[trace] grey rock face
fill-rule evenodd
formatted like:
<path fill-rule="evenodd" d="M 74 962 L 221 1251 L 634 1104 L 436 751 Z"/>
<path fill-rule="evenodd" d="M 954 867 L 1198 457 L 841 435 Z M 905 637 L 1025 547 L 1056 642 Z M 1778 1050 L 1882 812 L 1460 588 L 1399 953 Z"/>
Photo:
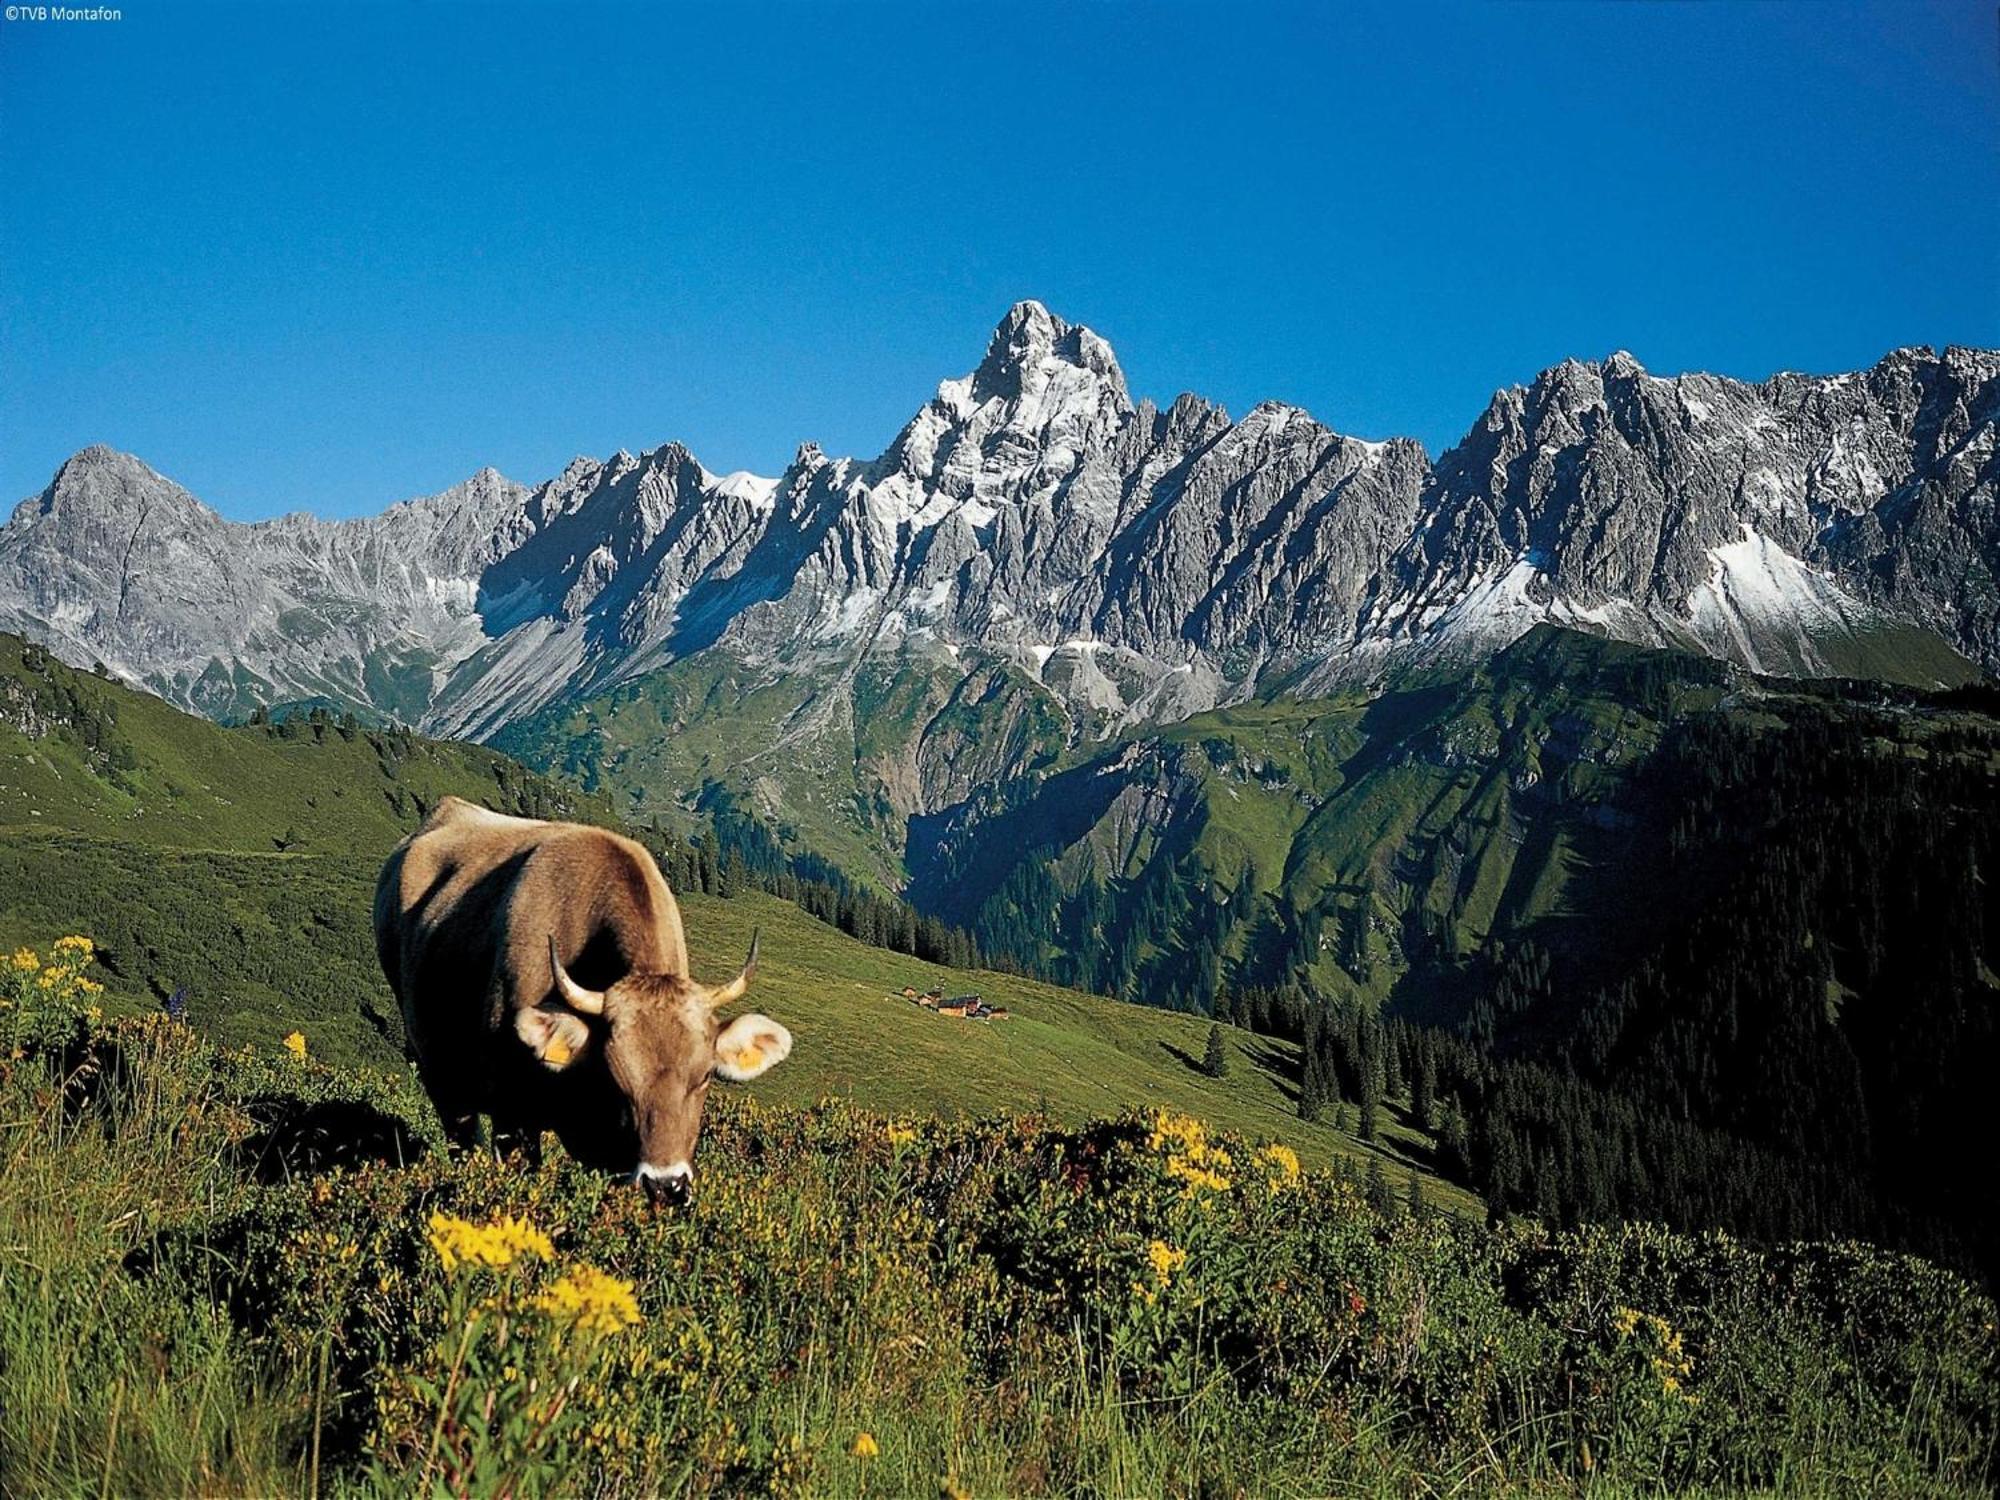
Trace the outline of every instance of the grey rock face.
<path fill-rule="evenodd" d="M 1545 619 L 1645 642 L 1693 647 L 1770 672 L 1848 671 L 1882 632 L 1930 631 L 1988 670 L 2000 667 L 2000 353 L 1901 349 L 1862 374 L 1741 382 L 1703 375 L 1656 379 L 1628 356 L 1564 364 L 1496 397 L 1466 438 L 1433 464 L 1415 441 L 1360 442 L 1273 402 L 1238 420 L 1192 395 L 1163 410 L 1132 400 L 1109 345 L 1029 302 L 1010 311 L 973 374 L 947 382 L 873 463 L 829 459 L 808 443 L 777 480 L 709 474 L 683 447 L 581 460 L 532 489 L 487 470 L 451 490 L 357 521 L 230 524 L 136 459 L 97 447 L 78 454 L 0 530 L 0 622 L 82 665 L 97 661 L 187 707 L 224 716 L 263 702 L 313 699 L 394 715 L 440 733 L 481 737 L 533 710 L 712 649 L 774 673 L 851 673 L 872 651 L 917 649 L 960 668 L 1009 659 L 1048 687 L 1086 729 L 1177 717 L 1278 684 L 1304 689 L 1378 675 L 1402 663 L 1489 652 Z"/>
<path fill-rule="evenodd" d="M 1439 461 L 1425 498 L 1423 521 L 1386 570 L 1380 602 L 1359 622 L 1361 642 L 1478 645 L 1518 634 L 1523 618 L 1549 618 L 1644 642 L 1695 647 L 1769 672 L 1815 674 L 1837 667 L 1841 646 L 1898 624 L 1932 630 L 1990 671 L 1994 666 L 1996 423 L 2000 416 L 2000 353 L 1958 349 L 1894 351 L 1868 372 L 1830 377 L 1782 375 L 1756 385 L 1704 375 L 1656 379 L 1622 353 L 1597 366 L 1570 362 L 1496 398 L 1468 438 Z"/>

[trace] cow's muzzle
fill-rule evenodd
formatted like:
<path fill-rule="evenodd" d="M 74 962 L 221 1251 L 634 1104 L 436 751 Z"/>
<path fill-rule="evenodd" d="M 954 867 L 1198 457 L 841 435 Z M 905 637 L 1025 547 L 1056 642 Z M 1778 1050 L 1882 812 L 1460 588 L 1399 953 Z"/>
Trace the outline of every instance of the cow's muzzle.
<path fill-rule="evenodd" d="M 634 1180 L 645 1192 L 650 1204 L 676 1208 L 685 1206 L 692 1198 L 693 1176 L 691 1166 L 685 1161 L 662 1167 L 643 1162 L 635 1169 Z"/>

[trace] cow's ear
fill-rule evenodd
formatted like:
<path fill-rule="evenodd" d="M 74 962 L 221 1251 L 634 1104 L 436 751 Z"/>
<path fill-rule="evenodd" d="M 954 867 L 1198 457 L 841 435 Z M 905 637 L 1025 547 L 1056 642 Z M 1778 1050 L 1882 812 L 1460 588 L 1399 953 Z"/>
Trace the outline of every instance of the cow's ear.
<path fill-rule="evenodd" d="M 552 1070 L 559 1071 L 571 1065 L 590 1045 L 592 1036 L 589 1025 L 570 1011 L 529 1007 L 517 1011 L 515 1025 L 517 1034 L 543 1064 Z"/>
<path fill-rule="evenodd" d="M 747 1014 L 737 1018 L 721 1031 L 715 1042 L 716 1074 L 729 1081 L 746 1082 L 759 1076 L 786 1058 L 792 1047 L 792 1035 L 782 1025 L 760 1014 Z"/>

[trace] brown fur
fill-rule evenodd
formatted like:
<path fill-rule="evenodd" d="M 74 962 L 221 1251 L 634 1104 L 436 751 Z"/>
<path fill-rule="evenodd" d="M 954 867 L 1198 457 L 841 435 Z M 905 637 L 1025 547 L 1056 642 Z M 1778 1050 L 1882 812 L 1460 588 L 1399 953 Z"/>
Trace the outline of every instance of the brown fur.
<path fill-rule="evenodd" d="M 717 1063 L 718 1024 L 704 988 L 691 978 L 678 905 L 645 848 L 603 828 L 507 817 L 449 796 L 386 861 L 378 883 L 374 915 L 378 954 L 403 1011 L 409 1048 L 426 1087 L 453 1137 L 469 1140 L 479 1114 L 491 1115 L 497 1129 L 529 1135 L 554 1128 L 574 1154 L 612 1168 L 691 1161 L 708 1081 Z M 584 1015 L 562 1003 L 548 955 L 552 936 L 570 978 L 605 997 L 602 1016 Z M 760 1017 L 742 1019 L 730 1033 L 790 1036 Z"/>

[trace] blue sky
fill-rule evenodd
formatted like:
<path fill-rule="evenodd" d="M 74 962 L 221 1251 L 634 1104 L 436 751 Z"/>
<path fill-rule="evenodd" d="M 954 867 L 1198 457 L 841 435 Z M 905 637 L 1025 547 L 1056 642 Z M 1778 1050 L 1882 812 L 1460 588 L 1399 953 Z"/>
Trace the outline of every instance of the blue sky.
<path fill-rule="evenodd" d="M 1991 0 L 1951 4 L 1523 3 L 1431 8 L 1090 3 L 752 7 L 439 4 L 209 6 L 125 0 L 118 23 L 0 23 L 0 503 L 37 492 L 74 449 L 100 440 L 135 452 L 229 515 L 353 514 L 444 487 L 489 462 L 525 482 L 551 476 L 570 456 L 684 440 L 711 469 L 779 470 L 801 440 L 872 456 L 943 379 L 970 368 L 1007 305 L 1029 295 L 1110 338 L 1138 395 L 1199 391 L 1240 413 L 1264 397 L 1296 402 L 1341 431 L 1450 445 L 1501 387 L 1564 357 L 1628 348 L 1656 372 L 1852 369 L 1903 343 L 2000 344 L 2000 72 Z"/>

